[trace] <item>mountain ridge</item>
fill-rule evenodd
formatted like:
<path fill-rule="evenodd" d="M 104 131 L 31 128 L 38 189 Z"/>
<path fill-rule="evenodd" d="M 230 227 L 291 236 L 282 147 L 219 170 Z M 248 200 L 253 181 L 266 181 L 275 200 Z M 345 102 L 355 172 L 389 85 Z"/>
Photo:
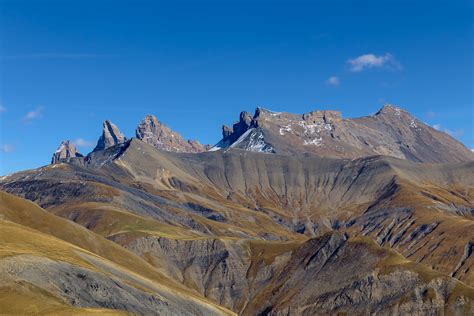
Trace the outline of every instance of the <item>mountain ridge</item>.
<path fill-rule="evenodd" d="M 275 112 L 262 108 L 257 108 L 253 116 L 246 112 L 241 112 L 238 122 L 234 123 L 232 127 L 223 126 L 223 139 L 209 150 L 217 150 L 236 147 L 247 150 L 287 154 L 312 154 L 324 156 L 346 158 L 357 158 L 372 155 L 387 155 L 419 162 L 436 162 L 441 163 L 451 162 L 470 161 L 474 159 L 474 154 L 461 143 L 445 133 L 440 132 L 417 119 L 403 109 L 390 105 L 386 105 L 373 115 L 357 118 L 343 119 L 340 111 L 326 110 L 312 111 L 301 115 L 283 112 Z"/>
<path fill-rule="evenodd" d="M 76 301 L 86 308 L 101 308 L 147 314 L 152 312 L 194 314 L 335 314 L 472 314 L 474 310 L 474 161 L 455 158 L 453 162 L 441 163 L 445 158 L 427 160 L 438 141 L 449 147 L 443 138 L 423 143 L 433 131 L 401 109 L 389 105 L 370 117 L 344 120 L 338 111 L 315 111 L 301 115 L 257 109 L 255 116 L 243 111 L 233 128 L 223 127 L 224 148 L 195 152 L 172 147 L 190 144 L 153 118 L 137 133 L 144 137 L 114 141 L 118 128 L 111 129 L 104 123 L 101 143 L 111 143 L 84 156 L 63 155 L 53 164 L 0 177 L 0 223 L 8 232 L 0 237 L 0 247 L 21 251 L 14 259 L 0 257 L 0 278 L 7 281 L 8 293 L 21 290 L 13 281 L 28 282 L 36 286 L 26 292 L 34 304 L 45 292 L 56 299 L 47 303 L 57 307 L 57 299 L 67 299 L 59 308 L 70 311 Z M 384 137 L 388 140 L 383 154 L 368 149 Z M 415 132 L 421 135 L 402 151 L 396 139 L 409 140 Z M 335 151 L 308 153 L 300 148 L 328 148 Z M 353 151 L 347 150 L 365 141 L 370 144 Z M 19 247 L 16 240 L 36 239 Z M 33 267 L 40 267 L 44 273 L 36 274 Z M 91 257 L 83 251 L 93 252 L 97 257 Z M 21 269 L 11 271 L 16 262 Z M 31 236 L 29 229 L 39 231 Z M 50 240 L 64 241 L 56 244 Z"/>
<path fill-rule="evenodd" d="M 159 149 L 168 151 L 196 153 L 208 151 L 225 150 L 229 148 L 239 148 L 243 150 L 290 155 L 311 155 L 350 159 L 376 155 L 385 155 L 425 163 L 444 163 L 470 161 L 474 161 L 474 153 L 448 134 L 437 130 L 417 119 L 404 109 L 388 104 L 372 115 L 355 118 L 343 118 L 341 112 L 333 110 L 317 110 L 302 114 L 296 114 L 284 112 L 276 112 L 258 107 L 253 115 L 245 111 L 240 113 L 239 120 L 230 127 L 222 125 L 222 138 L 215 146 L 203 145 L 191 139 L 187 140 L 164 124 L 151 114 L 145 116 L 136 129 L 135 137 Z M 126 138 L 113 123 L 107 120 L 103 124 L 103 132 L 94 151 L 124 142 Z M 65 153 L 52 160 L 58 161 L 75 155 Z"/>

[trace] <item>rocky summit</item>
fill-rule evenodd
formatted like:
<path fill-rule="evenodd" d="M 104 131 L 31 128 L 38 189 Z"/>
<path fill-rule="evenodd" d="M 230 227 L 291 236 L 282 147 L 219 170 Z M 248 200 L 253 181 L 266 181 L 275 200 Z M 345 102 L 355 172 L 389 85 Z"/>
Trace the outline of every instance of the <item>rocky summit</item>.
<path fill-rule="evenodd" d="M 471 152 L 450 136 L 430 127 L 399 107 L 387 105 L 371 116 L 346 120 L 337 110 L 319 110 L 300 115 L 257 108 L 255 113 L 242 112 L 237 123 L 222 128 L 222 140 L 209 150 L 197 142 L 188 141 L 151 115 L 146 116 L 136 129 L 136 137 L 126 139 L 110 121 L 106 121 L 97 148 L 83 157 L 70 141 L 63 142 L 53 157 L 53 164 L 0 177 L 0 314 L 56 314 L 211 315 L 474 315 L 474 160 Z"/>
<path fill-rule="evenodd" d="M 107 120 L 103 122 L 103 129 L 102 134 L 99 139 L 96 146 L 93 151 L 103 150 L 110 147 L 125 142 L 126 138 L 120 131 L 117 126 L 110 121 Z"/>
<path fill-rule="evenodd" d="M 53 164 L 58 163 L 64 160 L 69 158 L 82 157 L 83 155 L 78 152 L 75 145 L 71 142 L 68 140 L 66 140 L 62 142 L 58 148 L 54 153 L 52 157 L 51 162 Z"/>
<path fill-rule="evenodd" d="M 191 140 L 186 140 L 178 133 L 172 130 L 161 122 L 153 115 L 147 115 L 138 126 L 136 130 L 136 137 L 146 143 L 163 150 L 175 152 L 188 152 L 195 153 L 204 151 L 208 149 L 197 141 Z"/>
<path fill-rule="evenodd" d="M 247 112 L 241 112 L 238 122 L 234 123 L 232 127 L 223 126 L 223 139 L 210 150 L 216 150 L 230 148 L 238 148 L 250 151 L 265 152 L 284 154 L 311 154 L 320 156 L 342 158 L 359 158 L 371 155 L 386 155 L 418 162 L 430 162 L 434 163 L 470 161 L 474 159 L 473 153 L 461 143 L 449 135 L 433 128 L 419 120 L 403 109 L 392 105 L 386 105 L 374 115 L 359 118 L 349 119 L 343 118 L 340 112 L 331 110 L 319 110 L 300 115 L 283 112 L 275 112 L 261 108 L 257 108 L 253 116 Z"/>

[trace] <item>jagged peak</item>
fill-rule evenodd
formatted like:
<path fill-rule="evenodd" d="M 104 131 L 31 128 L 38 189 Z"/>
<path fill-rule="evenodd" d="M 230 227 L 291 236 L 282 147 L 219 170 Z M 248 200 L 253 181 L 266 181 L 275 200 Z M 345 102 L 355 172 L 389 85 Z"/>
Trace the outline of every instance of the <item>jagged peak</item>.
<path fill-rule="evenodd" d="M 59 163 L 62 160 L 67 158 L 82 157 L 84 156 L 77 150 L 77 149 L 74 143 L 69 140 L 65 140 L 63 141 L 62 141 L 58 148 L 54 153 L 52 157 L 51 164 Z"/>
<path fill-rule="evenodd" d="M 109 120 L 105 120 L 102 125 L 103 126 L 102 133 L 93 152 L 96 151 L 105 149 L 124 142 L 126 141 L 126 137 L 121 133 L 118 127 Z"/>
<path fill-rule="evenodd" d="M 146 143 L 160 149 L 175 152 L 199 152 L 206 151 L 206 147 L 194 140 L 185 140 L 180 133 L 173 130 L 166 125 L 159 121 L 155 115 L 149 114 L 145 116 L 136 129 L 136 137 Z"/>
<path fill-rule="evenodd" d="M 161 123 L 155 115 L 151 114 L 147 114 L 142 120 L 142 122 L 149 122 L 149 121 Z"/>

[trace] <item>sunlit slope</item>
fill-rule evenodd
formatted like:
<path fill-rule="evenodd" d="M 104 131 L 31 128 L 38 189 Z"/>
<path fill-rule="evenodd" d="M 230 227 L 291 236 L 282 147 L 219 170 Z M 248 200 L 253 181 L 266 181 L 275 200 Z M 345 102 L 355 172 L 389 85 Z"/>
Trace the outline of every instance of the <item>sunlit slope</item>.
<path fill-rule="evenodd" d="M 353 234 L 370 236 L 384 245 L 393 246 L 404 255 L 474 285 L 473 275 L 471 242 L 474 238 L 472 226 L 472 209 L 474 205 L 474 164 L 418 164 L 398 159 L 380 156 L 351 160 L 344 160 L 313 157 L 293 157 L 254 153 L 236 150 L 195 154 L 178 154 L 161 151 L 133 138 L 129 143 L 93 153 L 90 158 L 19 173 L 2 179 L 0 186 L 8 191 L 35 201 L 49 210 L 78 223 L 102 235 L 133 239 L 146 235 L 181 239 L 210 236 L 276 240 L 300 240 L 334 230 L 348 230 Z M 444 251 L 450 253 L 449 259 L 443 256 Z"/>
<path fill-rule="evenodd" d="M 3 295 L 1 300 L 5 305 L 0 306 L 1 312 L 69 312 L 69 308 L 77 307 L 86 308 L 104 308 L 141 314 L 157 313 L 212 314 L 226 314 L 230 313 L 164 276 L 137 256 L 115 244 L 73 223 L 50 214 L 31 203 L 5 193 L 1 191 L 0 217 L 0 275 Z M 83 248 L 67 242 L 68 239 L 84 246 Z M 91 248 L 95 253 L 89 251 L 84 248 Z M 99 252 L 108 257 L 104 259 Z M 16 223 L 24 222 L 25 226 Z M 57 238 L 61 235 L 65 240 Z M 9 298 L 6 302 L 3 297 Z"/>

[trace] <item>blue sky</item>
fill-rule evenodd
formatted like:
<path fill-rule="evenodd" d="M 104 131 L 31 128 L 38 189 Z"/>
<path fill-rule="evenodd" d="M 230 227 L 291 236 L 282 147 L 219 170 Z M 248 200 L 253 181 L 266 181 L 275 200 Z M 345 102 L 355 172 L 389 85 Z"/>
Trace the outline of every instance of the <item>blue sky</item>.
<path fill-rule="evenodd" d="M 473 5 L 470 1 L 341 1 L 83 1 L 0 0 L 0 175 L 49 164 L 52 154 L 63 139 L 77 141 L 80 152 L 87 153 L 91 150 L 100 134 L 102 121 L 109 118 L 128 136 L 134 136 L 134 128 L 146 114 L 151 113 L 187 138 L 193 138 L 205 143 L 216 143 L 221 135 L 221 125 L 233 123 L 241 110 L 253 111 L 259 105 L 278 111 L 302 113 L 317 109 L 338 109 L 346 118 L 373 114 L 386 102 L 401 106 L 422 120 L 452 134 L 470 148 L 474 148 L 473 106 Z"/>

